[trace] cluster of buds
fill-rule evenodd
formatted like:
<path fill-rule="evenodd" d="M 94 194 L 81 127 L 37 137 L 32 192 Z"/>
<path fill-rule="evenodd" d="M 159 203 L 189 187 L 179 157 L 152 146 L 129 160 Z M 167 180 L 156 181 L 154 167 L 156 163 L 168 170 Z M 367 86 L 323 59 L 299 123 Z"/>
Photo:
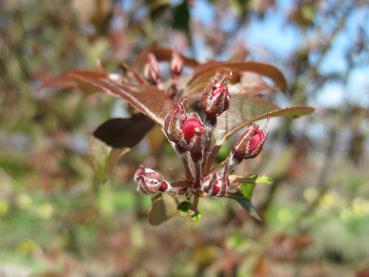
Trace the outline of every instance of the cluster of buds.
<path fill-rule="evenodd" d="M 154 54 L 150 53 L 149 52 L 147 59 L 147 61 L 145 65 L 143 70 L 144 78 L 150 83 L 156 85 L 160 83 L 160 67 L 159 63 L 156 58 Z"/>
<path fill-rule="evenodd" d="M 231 195 L 229 175 L 234 165 L 245 159 L 255 158 L 261 151 L 267 136 L 266 128 L 260 129 L 258 125 L 252 123 L 236 141 L 229 156 L 228 161 L 218 170 L 211 169 L 211 164 L 214 158 L 213 151 L 217 150 L 212 143 L 212 136 L 217 123 L 217 118 L 229 108 L 231 96 L 228 87 L 231 71 L 220 79 L 211 81 L 203 91 L 200 101 L 200 107 L 206 117 L 203 122 L 198 113 L 189 111 L 186 97 L 182 99 L 173 106 L 165 117 L 163 129 L 169 141 L 173 143 L 177 152 L 183 161 L 186 172 L 186 179 L 180 187 L 177 182 L 173 186 L 163 178 L 161 174 L 151 169 L 140 166 L 135 173 L 134 179 L 138 186 L 136 190 L 151 195 L 166 192 L 175 195 L 184 194 L 188 196 L 193 194 L 197 198 L 201 196 L 226 197 Z M 154 84 L 158 85 L 160 78 L 160 68 L 155 56 L 151 54 L 145 67 L 145 79 Z M 183 59 L 177 52 L 173 52 L 170 68 L 173 92 L 177 91 L 177 81 L 183 70 Z M 191 164 L 188 158 L 188 152 L 192 160 Z M 172 97 L 172 93 L 169 88 L 168 92 Z M 174 102 L 177 97 L 173 97 Z"/>
<path fill-rule="evenodd" d="M 184 66 L 184 61 L 181 55 L 177 52 L 173 50 L 170 64 L 170 68 L 171 80 L 168 87 L 166 89 L 169 96 L 173 99 L 177 100 L 180 93 L 178 86 L 178 82 L 179 78 L 182 73 Z M 159 62 L 154 54 L 155 53 L 149 53 L 146 59 L 146 63 L 144 64 L 143 73 L 144 79 L 149 83 L 156 86 L 160 86 L 161 90 L 168 82 L 161 83 L 161 71 Z"/>
<path fill-rule="evenodd" d="M 203 180 L 201 184 L 201 191 L 205 192 L 206 193 L 210 196 L 221 197 L 225 196 L 230 184 L 229 177 L 229 171 L 227 166 L 225 167 L 224 167 L 220 170 L 216 172 L 213 172 L 207 175 Z"/>

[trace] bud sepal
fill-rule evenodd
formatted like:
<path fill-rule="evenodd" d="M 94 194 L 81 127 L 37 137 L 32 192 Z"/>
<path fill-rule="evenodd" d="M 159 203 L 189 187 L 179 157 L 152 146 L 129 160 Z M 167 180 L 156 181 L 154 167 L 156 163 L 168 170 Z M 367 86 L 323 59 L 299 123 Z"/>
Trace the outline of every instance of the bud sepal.
<path fill-rule="evenodd" d="M 136 171 L 134 175 L 134 180 L 137 184 L 137 191 L 141 192 L 145 194 L 152 195 L 161 192 L 166 192 L 173 193 L 175 192 L 173 188 L 170 184 L 170 183 L 165 180 L 164 179 L 161 174 L 149 168 L 147 168 L 142 165 L 140 165 Z"/>

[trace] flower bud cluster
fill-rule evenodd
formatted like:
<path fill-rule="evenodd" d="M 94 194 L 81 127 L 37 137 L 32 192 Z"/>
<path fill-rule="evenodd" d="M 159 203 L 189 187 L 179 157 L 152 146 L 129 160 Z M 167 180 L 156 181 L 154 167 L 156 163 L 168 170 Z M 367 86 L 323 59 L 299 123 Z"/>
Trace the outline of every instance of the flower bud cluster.
<path fill-rule="evenodd" d="M 227 167 L 224 167 L 222 170 L 208 174 L 203 180 L 201 184 L 201 191 L 207 192 L 206 193 L 210 196 L 221 197 L 225 196 L 230 184 L 229 177 L 229 172 Z"/>
<path fill-rule="evenodd" d="M 147 61 L 144 67 L 143 74 L 144 74 L 144 78 L 150 83 L 156 85 L 160 83 L 160 75 L 161 75 L 160 71 L 160 67 L 159 63 L 156 58 L 154 54 L 150 53 L 149 53 L 147 57 Z"/>
<path fill-rule="evenodd" d="M 200 106 L 205 115 L 204 123 L 197 112 L 189 112 L 187 98 L 183 99 L 172 107 L 164 119 L 163 129 L 169 141 L 173 143 L 183 162 L 186 174 L 185 186 L 178 186 L 178 182 L 174 187 L 157 172 L 151 169 L 140 166 L 135 173 L 134 179 L 137 184 L 137 190 L 150 195 L 162 192 L 166 192 L 174 194 L 181 194 L 203 196 L 224 197 L 228 195 L 230 186 L 229 174 L 233 166 L 245 159 L 255 158 L 261 151 L 267 136 L 265 128 L 261 129 L 255 123 L 248 127 L 236 141 L 229 156 L 228 160 L 220 170 L 212 170 L 209 164 L 213 161 L 216 148 L 212 143 L 212 133 L 216 127 L 217 118 L 229 108 L 231 95 L 227 86 L 232 73 L 228 73 L 220 80 L 214 80 L 210 82 L 201 95 Z M 155 56 L 151 54 L 145 67 L 145 79 L 154 84 L 158 84 L 160 80 L 160 69 Z M 183 69 L 183 59 L 178 53 L 173 52 L 170 68 L 172 79 L 175 85 Z M 193 163 L 189 163 L 187 151 L 190 153 Z"/>

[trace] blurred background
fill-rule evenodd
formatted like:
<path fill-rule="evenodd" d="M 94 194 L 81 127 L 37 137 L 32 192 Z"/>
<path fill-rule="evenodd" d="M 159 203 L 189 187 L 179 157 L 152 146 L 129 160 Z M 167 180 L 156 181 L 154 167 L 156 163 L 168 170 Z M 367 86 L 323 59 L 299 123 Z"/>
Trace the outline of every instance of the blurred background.
<path fill-rule="evenodd" d="M 369 276 L 369 161 L 368 157 L 369 113 L 369 8 L 366 0 L 340 1 L 257 0 L 207 1 L 156 0 L 129 1 L 99 0 L 1 0 L 0 6 L 0 276 L 356 276 Z M 249 217 L 241 207 L 223 200 L 203 200 L 200 205 L 203 216 L 201 222 L 191 223 L 182 218 L 176 218 L 158 227 L 149 226 L 146 217 L 151 199 L 135 192 L 132 176 L 139 163 L 148 159 L 162 169 L 178 162 L 168 143 L 164 145 L 155 130 L 132 151 L 123 157 L 103 187 L 97 182 L 87 158 L 88 143 L 93 130 L 102 122 L 110 117 L 127 115 L 127 105 L 121 101 L 105 96 L 84 97 L 78 90 L 36 93 L 35 89 L 44 78 L 72 69 L 97 69 L 97 59 L 109 70 L 116 70 L 122 61 L 130 63 L 141 50 L 153 44 L 174 48 L 202 62 L 212 59 L 225 60 L 255 60 L 275 64 L 285 73 L 289 88 L 286 95 L 277 95 L 276 100 L 280 105 L 307 104 L 317 108 L 314 114 L 292 121 L 273 118 L 271 132 L 261 157 L 249 165 L 251 171 L 272 176 L 274 184 L 257 187 L 253 201 L 264 221 L 259 222 Z"/>

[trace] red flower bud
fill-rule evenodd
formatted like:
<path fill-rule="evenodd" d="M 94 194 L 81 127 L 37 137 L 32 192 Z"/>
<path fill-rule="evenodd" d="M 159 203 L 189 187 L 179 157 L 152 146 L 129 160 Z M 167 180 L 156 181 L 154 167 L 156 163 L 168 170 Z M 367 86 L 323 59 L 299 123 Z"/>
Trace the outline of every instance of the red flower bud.
<path fill-rule="evenodd" d="M 147 57 L 147 61 L 144 67 L 144 77 L 146 80 L 152 84 L 158 84 L 160 81 L 160 67 L 158 62 L 154 54 L 150 53 L 149 53 Z"/>
<path fill-rule="evenodd" d="M 134 176 L 134 180 L 137 184 L 137 191 L 139 191 L 149 195 L 158 193 L 159 192 L 173 192 L 173 189 L 171 185 L 166 181 L 163 178 L 159 173 L 149 168 L 146 168 L 142 165 L 140 165 L 138 169 L 136 171 Z"/>
<path fill-rule="evenodd" d="M 230 183 L 229 180 L 228 171 L 228 167 L 226 167 L 221 170 L 215 173 L 212 173 L 205 177 L 201 184 L 201 190 L 205 192 L 209 195 L 212 196 L 223 197 L 226 193 Z"/>
<path fill-rule="evenodd" d="M 190 113 L 187 118 L 182 121 L 181 127 L 181 131 L 183 138 L 179 142 L 180 146 L 191 152 L 196 153 L 200 152 L 204 147 L 206 142 L 207 136 L 207 130 L 204 126 L 199 116 L 195 113 Z"/>
<path fill-rule="evenodd" d="M 219 86 L 216 86 L 216 81 L 212 81 L 206 88 L 203 93 L 200 101 L 201 107 L 205 114 L 211 117 L 215 117 L 221 114 L 229 108 L 230 94 L 228 89 L 227 84 L 229 77 L 225 77 L 223 81 L 221 82 Z"/>
<path fill-rule="evenodd" d="M 192 153 L 197 153 L 202 151 L 205 145 L 208 138 L 208 132 L 197 113 L 187 113 L 187 103 L 186 99 L 183 100 L 172 108 L 166 117 L 164 121 L 164 130 L 169 140 L 173 142 L 180 148 L 191 152 Z"/>
<path fill-rule="evenodd" d="M 249 126 L 246 130 L 237 140 L 233 148 L 233 156 L 236 160 L 240 162 L 244 159 L 248 159 L 256 157 L 261 151 L 267 136 L 266 131 L 259 129 L 258 125 L 253 125 Z"/>
<path fill-rule="evenodd" d="M 178 78 L 179 76 L 182 72 L 184 64 L 184 62 L 181 56 L 175 51 L 173 51 L 171 63 L 170 67 L 171 71 L 171 74 L 173 78 Z"/>

